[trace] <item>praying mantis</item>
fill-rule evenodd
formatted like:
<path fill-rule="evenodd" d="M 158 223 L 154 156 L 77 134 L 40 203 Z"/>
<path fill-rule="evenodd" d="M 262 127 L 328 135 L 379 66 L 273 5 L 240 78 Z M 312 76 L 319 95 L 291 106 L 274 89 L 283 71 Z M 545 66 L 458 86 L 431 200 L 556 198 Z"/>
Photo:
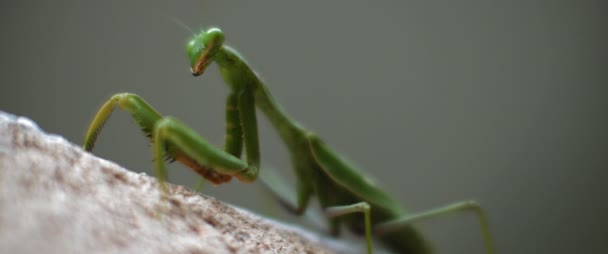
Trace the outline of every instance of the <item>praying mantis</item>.
<path fill-rule="evenodd" d="M 315 134 L 307 130 L 289 116 L 277 102 L 259 76 L 249 66 L 236 50 L 224 45 L 224 33 L 216 27 L 199 32 L 187 45 L 187 54 L 190 61 L 192 75 L 197 76 L 203 74 L 209 65 L 215 61 L 230 90 L 226 100 L 226 119 L 224 145 L 223 150 L 217 147 L 175 118 L 161 115 L 140 97 L 130 93 L 114 94 L 99 110 L 86 133 L 83 148 L 91 152 L 102 128 L 116 106 L 129 113 L 153 143 L 153 151 L 156 174 L 164 191 L 167 178 L 164 160 L 177 161 L 190 168 L 212 183 L 219 184 L 230 181 L 233 176 L 244 182 L 252 182 L 259 177 L 279 202 L 291 212 L 300 215 L 305 212 L 312 196 L 316 195 L 329 224 L 330 233 L 337 236 L 343 224 L 355 233 L 364 235 L 368 254 L 372 254 L 372 236 L 376 237 L 390 250 L 400 253 L 431 254 L 430 244 L 411 226 L 413 222 L 461 210 L 473 211 L 478 217 L 487 254 L 495 253 L 485 213 L 476 201 L 463 201 L 419 213 L 409 213 L 390 196 L 331 149 Z M 288 149 L 296 176 L 296 195 L 270 171 L 259 172 L 261 167 L 256 112 L 256 107 L 266 116 Z M 245 148 L 246 162 L 240 158 Z"/>

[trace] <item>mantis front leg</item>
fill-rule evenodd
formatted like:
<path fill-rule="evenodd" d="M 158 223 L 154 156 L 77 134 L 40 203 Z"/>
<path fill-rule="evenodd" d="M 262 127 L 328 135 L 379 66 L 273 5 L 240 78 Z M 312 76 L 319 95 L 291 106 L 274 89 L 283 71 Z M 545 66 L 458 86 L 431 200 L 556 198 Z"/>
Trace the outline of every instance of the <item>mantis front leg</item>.
<path fill-rule="evenodd" d="M 233 175 L 243 181 L 253 181 L 257 176 L 259 161 L 259 154 L 256 158 L 256 151 L 248 152 L 248 158 L 254 165 L 250 166 L 238 158 L 242 149 L 241 128 L 232 126 L 249 125 L 252 121 L 251 117 L 243 114 L 237 95 L 230 95 L 227 100 L 227 108 L 236 107 L 238 113 L 227 111 L 227 130 L 225 152 L 211 144 L 189 127 L 172 117 L 164 117 L 138 96 L 134 94 L 124 93 L 112 96 L 100 109 L 92 122 L 86 135 L 83 148 L 88 151 L 92 150 L 99 132 L 117 105 L 122 109 L 130 113 L 133 118 L 151 140 L 154 146 L 154 158 L 156 166 L 156 173 L 163 189 L 167 175 L 163 158 L 177 161 L 189 167 L 202 176 L 213 183 L 218 184 L 229 181 Z M 257 128 L 253 131 L 244 131 L 246 140 L 252 140 L 251 133 L 255 133 L 255 138 L 257 142 Z M 244 104 L 249 103 L 244 99 Z"/>
<path fill-rule="evenodd" d="M 250 182 L 256 179 L 258 175 L 260 166 L 260 156 L 258 135 L 254 96 L 251 88 L 246 88 L 241 91 L 233 92 L 238 95 L 238 101 L 237 108 L 239 115 L 246 151 L 248 170 L 242 174 L 234 175 L 242 181 Z"/>

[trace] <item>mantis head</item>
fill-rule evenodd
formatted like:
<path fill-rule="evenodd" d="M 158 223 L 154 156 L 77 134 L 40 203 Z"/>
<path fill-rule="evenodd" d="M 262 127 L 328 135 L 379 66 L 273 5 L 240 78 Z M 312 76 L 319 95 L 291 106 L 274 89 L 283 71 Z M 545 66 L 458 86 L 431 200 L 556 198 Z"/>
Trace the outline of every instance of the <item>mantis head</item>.
<path fill-rule="evenodd" d="M 216 28 L 212 28 L 206 31 L 202 30 L 200 34 L 195 36 L 187 45 L 187 53 L 191 63 L 191 70 L 193 75 L 196 76 L 203 74 L 207 66 L 214 60 L 216 55 L 221 48 L 224 40 L 224 34 L 220 29 Z"/>

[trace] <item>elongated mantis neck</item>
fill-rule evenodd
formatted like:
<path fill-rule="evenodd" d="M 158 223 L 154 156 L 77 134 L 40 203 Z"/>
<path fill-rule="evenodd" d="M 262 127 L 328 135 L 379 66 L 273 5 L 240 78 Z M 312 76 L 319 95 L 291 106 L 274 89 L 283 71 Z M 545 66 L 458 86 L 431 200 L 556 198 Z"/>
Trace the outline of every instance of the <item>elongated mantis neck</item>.
<path fill-rule="evenodd" d="M 219 66 L 223 76 L 227 83 L 234 89 L 244 89 L 238 86 L 244 84 L 252 87 L 254 93 L 256 105 L 266 116 L 274 127 L 279 133 L 284 141 L 289 144 L 296 138 L 303 137 L 305 133 L 304 129 L 295 121 L 289 117 L 283 109 L 276 101 L 268 89 L 263 83 L 260 78 L 248 65 L 244 59 L 232 48 L 225 46 L 217 53 L 215 60 Z"/>

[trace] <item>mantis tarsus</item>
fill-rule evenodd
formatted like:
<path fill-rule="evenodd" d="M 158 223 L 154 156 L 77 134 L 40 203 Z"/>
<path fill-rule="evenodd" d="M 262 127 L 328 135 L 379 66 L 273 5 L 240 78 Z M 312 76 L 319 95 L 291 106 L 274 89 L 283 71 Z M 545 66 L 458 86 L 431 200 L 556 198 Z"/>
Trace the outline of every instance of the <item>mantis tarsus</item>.
<path fill-rule="evenodd" d="M 219 184 L 230 180 L 233 176 L 244 182 L 256 181 L 260 167 L 260 157 L 255 106 L 267 117 L 282 139 L 289 151 L 295 172 L 297 197 L 293 198 L 289 189 L 271 174 L 262 174 L 262 180 L 280 202 L 291 211 L 297 214 L 304 213 L 312 195 L 316 195 L 330 226 L 331 235 L 338 235 L 342 223 L 356 233 L 365 235 L 368 253 L 372 253 L 372 234 L 390 249 L 399 253 L 430 253 L 431 249 L 428 243 L 410 224 L 415 221 L 460 210 L 474 211 L 478 216 L 487 253 L 494 253 L 493 246 L 484 212 L 475 201 L 464 201 L 416 214 L 408 213 L 393 199 L 335 153 L 315 135 L 290 118 L 275 100 L 260 78 L 234 49 L 224 45 L 224 35 L 218 28 L 212 28 L 194 36 L 187 46 L 187 53 L 190 60 L 192 75 L 197 76 L 203 74 L 207 66 L 213 62 L 217 63 L 224 79 L 231 91 L 226 100 L 226 131 L 224 149 L 217 148 L 184 124 L 173 118 L 161 115 L 137 95 L 126 93 L 115 95 L 101 107 L 91 124 L 85 137 L 84 148 L 90 152 L 101 129 L 116 105 L 129 112 L 153 143 L 156 173 L 163 189 L 167 175 L 163 159 L 175 160 L 189 167 L 212 183 Z M 246 162 L 240 160 L 244 143 L 246 152 Z"/>

